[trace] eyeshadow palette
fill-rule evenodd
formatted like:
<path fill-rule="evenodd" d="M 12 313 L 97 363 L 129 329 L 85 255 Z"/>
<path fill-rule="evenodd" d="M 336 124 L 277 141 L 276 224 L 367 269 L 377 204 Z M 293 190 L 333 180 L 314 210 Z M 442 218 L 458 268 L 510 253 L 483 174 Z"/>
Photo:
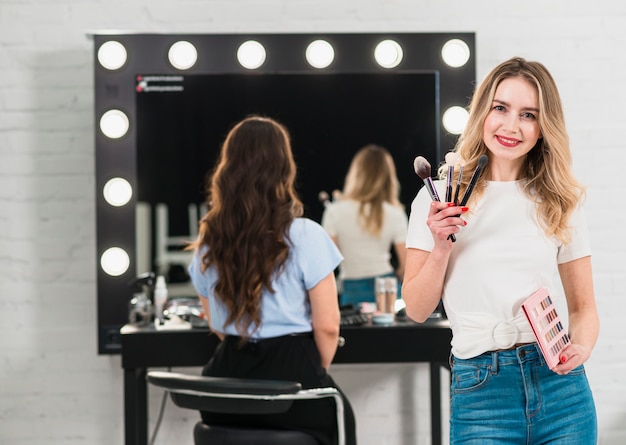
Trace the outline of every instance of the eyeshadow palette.
<path fill-rule="evenodd" d="M 553 369 L 560 361 L 560 353 L 570 342 L 569 338 L 565 330 L 551 298 L 549 292 L 546 288 L 541 288 L 520 305 L 521 306 L 531 326 L 544 357 L 550 369 Z"/>

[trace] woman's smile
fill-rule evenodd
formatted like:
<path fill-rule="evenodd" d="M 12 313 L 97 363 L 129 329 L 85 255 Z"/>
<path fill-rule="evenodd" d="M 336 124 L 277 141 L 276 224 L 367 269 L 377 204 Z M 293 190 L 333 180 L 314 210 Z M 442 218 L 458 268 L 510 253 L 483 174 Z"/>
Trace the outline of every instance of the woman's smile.
<path fill-rule="evenodd" d="M 514 147 L 518 146 L 521 142 L 520 140 L 516 139 L 507 138 L 500 135 L 495 135 L 496 140 L 502 145 L 508 147 Z"/>

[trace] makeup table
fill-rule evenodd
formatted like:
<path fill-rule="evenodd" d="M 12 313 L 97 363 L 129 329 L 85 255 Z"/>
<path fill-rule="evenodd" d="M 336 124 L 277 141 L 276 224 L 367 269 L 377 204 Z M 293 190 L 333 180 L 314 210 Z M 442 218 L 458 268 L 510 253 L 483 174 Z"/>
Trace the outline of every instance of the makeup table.
<path fill-rule="evenodd" d="M 157 330 L 153 327 L 139 328 L 130 324 L 121 328 L 122 366 L 124 370 L 124 393 L 125 445 L 146 445 L 148 441 L 148 397 L 146 376 L 149 367 L 172 367 L 203 366 L 208 362 L 218 344 L 218 339 L 205 328 L 198 328 L 182 330 Z M 345 344 L 337 350 L 333 363 L 389 363 L 430 362 L 430 392 L 432 445 L 441 445 L 441 392 L 440 367 L 448 367 L 450 343 L 452 336 L 448 320 L 442 319 L 432 319 L 420 324 L 410 321 L 395 321 L 390 325 L 375 325 L 370 323 L 358 326 L 341 326 L 341 335 L 345 340 Z"/>

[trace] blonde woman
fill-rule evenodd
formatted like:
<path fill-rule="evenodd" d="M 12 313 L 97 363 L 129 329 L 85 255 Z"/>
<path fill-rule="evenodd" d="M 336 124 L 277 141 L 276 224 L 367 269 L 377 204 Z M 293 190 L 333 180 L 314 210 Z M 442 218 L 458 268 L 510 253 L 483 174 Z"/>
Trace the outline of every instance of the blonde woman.
<path fill-rule="evenodd" d="M 408 219 L 403 206 L 399 200 L 400 188 L 393 159 L 389 152 L 383 147 L 372 144 L 360 149 L 353 158 L 345 180 L 344 188 L 340 199 L 334 201 L 326 208 L 322 218 L 322 224 L 341 251 L 344 259 L 340 267 L 340 277 L 342 284 L 341 305 L 375 302 L 375 278 L 380 277 L 403 276 L 405 259 L 405 243 L 408 223 Z M 395 269 L 391 261 L 393 248 L 396 255 L 398 265 Z"/>
<path fill-rule="evenodd" d="M 450 444 L 501 444 L 506 443 L 591 445 L 597 442 L 596 410 L 583 365 L 590 356 L 598 336 L 599 322 L 593 289 L 588 230 L 581 206 L 585 191 L 572 174 L 571 155 L 561 102 L 556 84 L 543 64 L 513 57 L 495 67 L 478 87 L 471 102 L 469 120 L 455 150 L 465 163 L 461 189 L 466 189 L 479 157 L 487 155 L 488 163 L 465 208 L 444 202 L 432 202 L 426 191 L 420 191 L 412 204 L 407 242 L 407 263 L 403 291 L 408 316 L 418 321 L 424 321 L 442 299 L 453 333 L 451 363 L 452 368 L 450 434 Z M 566 326 L 571 342 L 560 354 L 560 363 L 552 370 L 548 368 L 520 307 L 522 302 L 543 286 L 547 288 L 569 322 Z M 456 234 L 456 243 L 449 239 L 449 234 Z"/>

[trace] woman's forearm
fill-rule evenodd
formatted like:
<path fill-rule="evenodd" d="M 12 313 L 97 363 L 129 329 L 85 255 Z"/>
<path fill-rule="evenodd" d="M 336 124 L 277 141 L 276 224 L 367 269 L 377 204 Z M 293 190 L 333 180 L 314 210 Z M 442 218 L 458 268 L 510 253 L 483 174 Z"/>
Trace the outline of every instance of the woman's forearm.
<path fill-rule="evenodd" d="M 594 307 L 589 310 L 583 310 L 571 313 L 569 316 L 569 336 L 572 343 L 581 345 L 591 353 L 591 351 L 595 345 L 599 334 L 599 319 Z"/>
<path fill-rule="evenodd" d="M 324 368 L 328 369 L 335 355 L 338 344 L 340 317 L 340 313 L 337 296 L 337 291 L 334 274 L 332 271 L 313 288 L 309 290 L 309 297 L 311 305 L 311 312 L 312 328 L 315 342 L 320 355 L 321 363 Z"/>
<path fill-rule="evenodd" d="M 324 369 L 328 370 L 337 350 L 339 337 L 339 328 L 335 331 L 329 331 L 315 330 L 314 328 L 314 339 L 320 355 L 321 364 Z"/>
<path fill-rule="evenodd" d="M 407 260 L 402 290 L 402 297 L 405 302 L 407 314 L 411 319 L 420 322 L 425 321 L 437 307 L 441 298 L 449 256 L 449 252 L 436 249 L 430 252 L 410 248 L 407 254 Z"/>
<path fill-rule="evenodd" d="M 584 257 L 559 265 L 559 270 L 568 306 L 568 333 L 572 344 L 576 345 L 577 352 L 581 354 L 580 362 L 585 362 L 589 357 L 598 337 L 599 331 L 599 319 L 594 294 L 591 263 L 591 257 Z"/>

